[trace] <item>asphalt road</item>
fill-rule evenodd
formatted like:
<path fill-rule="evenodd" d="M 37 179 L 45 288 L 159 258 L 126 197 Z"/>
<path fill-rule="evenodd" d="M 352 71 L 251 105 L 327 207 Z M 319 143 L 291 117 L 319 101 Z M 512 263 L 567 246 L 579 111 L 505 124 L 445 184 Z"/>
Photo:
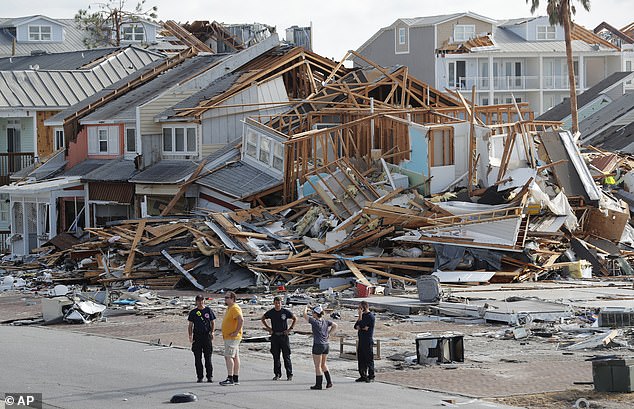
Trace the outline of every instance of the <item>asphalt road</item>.
<path fill-rule="evenodd" d="M 293 382 L 271 380 L 271 363 L 263 360 L 244 361 L 240 376 L 241 385 L 224 387 L 217 383 L 227 377 L 223 358 L 217 354 L 213 355 L 214 373 L 214 384 L 196 384 L 192 352 L 181 348 L 157 349 L 143 343 L 82 334 L 50 328 L 0 326 L 0 398 L 7 392 L 43 393 L 43 408 L 87 409 L 112 408 L 156 409 L 165 405 L 189 408 L 251 408 L 256 409 L 337 408 L 354 409 L 383 408 L 434 408 L 438 407 L 499 408 L 506 407 L 468 398 L 408 388 L 377 382 L 370 384 L 355 383 L 353 379 L 333 375 L 334 388 L 315 392 L 308 389 L 314 382 L 314 375 L 309 371 L 296 369 Z M 196 403 L 170 404 L 169 400 L 174 394 L 192 392 L 199 398 Z M 455 399 L 455 404 L 442 403 L 447 399 Z M 0 400 L 0 409 L 5 404 Z"/>

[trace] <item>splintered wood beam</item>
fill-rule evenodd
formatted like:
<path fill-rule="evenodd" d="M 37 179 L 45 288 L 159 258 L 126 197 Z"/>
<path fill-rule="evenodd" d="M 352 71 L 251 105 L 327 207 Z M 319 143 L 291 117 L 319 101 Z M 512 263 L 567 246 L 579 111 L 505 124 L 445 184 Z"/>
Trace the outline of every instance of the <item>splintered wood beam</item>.
<path fill-rule="evenodd" d="M 400 276 L 395 274 L 389 273 L 364 265 L 359 265 L 359 268 L 365 271 L 378 275 L 398 280 L 406 281 L 412 283 L 416 283 L 416 279 Z"/>
<path fill-rule="evenodd" d="M 365 285 L 369 287 L 372 286 L 372 285 L 359 269 L 351 260 L 345 260 L 345 263 L 348 268 L 359 281 Z"/>
<path fill-rule="evenodd" d="M 146 222 L 145 218 L 139 222 L 137 228 L 136 233 L 127 258 L 124 270 L 124 273 L 127 277 L 131 273 L 134 262 L 136 252 L 136 248 L 142 237 L 143 233 L 145 229 Z"/>

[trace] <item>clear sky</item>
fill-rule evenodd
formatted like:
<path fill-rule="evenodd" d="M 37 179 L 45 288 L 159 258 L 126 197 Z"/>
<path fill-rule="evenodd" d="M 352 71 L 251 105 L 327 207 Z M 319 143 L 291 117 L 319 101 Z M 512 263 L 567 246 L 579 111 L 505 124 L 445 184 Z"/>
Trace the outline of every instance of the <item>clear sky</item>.
<path fill-rule="evenodd" d="M 158 6 L 158 20 L 175 20 L 179 22 L 198 20 L 213 20 L 226 23 L 248 23 L 257 22 L 276 26 L 282 38 L 285 28 L 293 25 L 304 26 L 313 25 L 314 50 L 324 56 L 340 60 L 348 49 L 356 49 L 381 28 L 391 24 L 399 17 L 418 17 L 469 11 L 496 19 L 530 17 L 530 7 L 525 0 L 319 0 L 275 0 L 271 1 L 257 0 L 146 0 L 146 6 Z M 97 4 L 89 0 L 0 0 L 0 17 L 16 17 L 40 14 L 55 18 L 72 18 L 78 9 Z M 579 5 L 574 21 L 590 29 L 604 20 L 619 29 L 634 21 L 634 0 L 590 0 L 591 8 L 588 13 Z M 541 0 L 537 15 L 545 15 L 546 0 Z M 127 0 L 125 8 L 135 8 L 137 1 Z M 580 4 L 575 0 L 570 0 L 575 4 Z"/>

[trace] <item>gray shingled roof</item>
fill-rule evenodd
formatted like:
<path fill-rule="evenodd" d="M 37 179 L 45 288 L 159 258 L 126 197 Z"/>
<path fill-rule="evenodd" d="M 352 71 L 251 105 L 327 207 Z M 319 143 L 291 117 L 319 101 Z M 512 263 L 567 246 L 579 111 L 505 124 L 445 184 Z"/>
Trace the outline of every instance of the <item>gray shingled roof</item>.
<path fill-rule="evenodd" d="M 154 79 L 99 108 L 90 114 L 81 119 L 81 123 L 88 123 L 96 121 L 111 120 L 119 121 L 134 120 L 136 116 L 136 107 L 148 101 L 168 89 L 192 77 L 209 69 L 226 56 L 214 55 L 199 55 L 186 60 L 175 67 L 161 74 Z"/>
<path fill-rule="evenodd" d="M 219 192 L 238 199 L 246 198 L 255 194 L 269 189 L 282 183 L 282 181 L 273 177 L 250 165 L 242 161 L 228 165 L 217 170 L 211 174 L 200 179 L 195 183 L 213 189 Z"/>
<path fill-rule="evenodd" d="M 133 160 L 118 159 L 116 160 L 109 160 L 105 163 L 97 168 L 85 174 L 82 178 L 83 181 L 119 182 L 127 181 L 140 172 L 136 168 Z"/>
<path fill-rule="evenodd" d="M 183 160 L 163 160 L 153 165 L 131 178 L 129 181 L 135 183 L 170 183 L 174 184 L 185 181 L 194 171 L 198 165 L 195 162 Z"/>
<path fill-rule="evenodd" d="M 75 165 L 71 168 L 67 170 L 59 175 L 65 177 L 74 176 L 78 176 L 82 177 L 99 168 L 109 162 L 109 160 L 101 159 L 87 159 Z"/>
<path fill-rule="evenodd" d="M 212 98 L 228 90 L 243 73 L 240 71 L 236 71 L 226 75 L 214 81 L 205 88 L 159 114 L 154 117 L 160 121 L 168 119 L 176 114 L 178 109 L 196 107 L 201 102 Z"/>
<path fill-rule="evenodd" d="M 634 93 L 628 93 L 613 101 L 608 104 L 582 121 L 579 125 L 579 129 L 581 133 L 581 137 L 584 139 L 599 131 L 614 122 L 619 118 L 628 113 L 634 110 Z M 593 145 L 592 139 L 585 142 Z"/>
<path fill-rule="evenodd" d="M 93 95 L 99 91 L 121 80 L 164 57 L 162 55 L 134 47 L 126 47 L 88 70 L 40 71 L 0 71 L 0 108 L 38 108 L 61 109 L 75 104 Z"/>
<path fill-rule="evenodd" d="M 628 72 L 617 72 L 612 74 L 581 94 L 577 96 L 577 105 L 579 109 L 589 103 L 614 86 L 618 85 L 622 81 L 632 73 Z M 549 121 L 561 121 L 570 115 L 570 102 L 566 99 L 560 103 L 536 118 L 536 120 Z"/>
<path fill-rule="evenodd" d="M 592 145 L 603 149 L 615 152 L 620 152 L 634 154 L 634 121 L 627 125 L 617 125 L 607 128 L 590 141 Z"/>
<path fill-rule="evenodd" d="M 51 54 L 8 57 L 0 58 L 0 71 L 13 71 L 34 69 L 32 67 L 37 66 L 39 70 L 77 70 L 111 53 L 115 52 L 118 48 L 102 48 L 98 49 L 84 50 Z"/>

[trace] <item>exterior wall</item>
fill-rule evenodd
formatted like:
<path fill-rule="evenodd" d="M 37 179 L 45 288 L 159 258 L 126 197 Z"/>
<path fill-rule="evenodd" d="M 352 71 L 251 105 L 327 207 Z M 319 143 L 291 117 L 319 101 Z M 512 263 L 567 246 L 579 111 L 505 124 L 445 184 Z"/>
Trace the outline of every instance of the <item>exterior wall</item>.
<path fill-rule="evenodd" d="M 87 127 L 83 127 L 77 136 L 76 140 L 73 142 L 69 142 L 67 149 L 67 163 L 66 167 L 71 168 L 77 164 L 87 159 L 88 157 Z"/>
<path fill-rule="evenodd" d="M 609 66 L 608 62 L 605 57 L 585 57 L 586 81 L 586 86 L 590 87 L 594 85 L 603 79 L 616 70 L 611 72 L 609 70 Z"/>
<path fill-rule="evenodd" d="M 88 135 L 87 155 L 89 159 L 114 159 L 122 157 L 124 153 L 124 132 L 125 124 L 117 124 L 115 125 L 90 125 L 86 126 Z M 108 143 L 108 147 L 109 153 L 98 154 L 94 153 L 96 150 L 95 146 L 99 142 L 91 139 L 91 137 L 96 137 L 92 133 L 96 133 L 98 128 L 107 128 L 109 136 Z M 115 144 L 116 146 L 111 146 L 111 144 Z"/>
<path fill-rule="evenodd" d="M 55 115 L 58 111 L 38 111 L 36 115 L 37 129 L 37 155 L 41 158 L 46 158 L 54 152 L 54 128 L 50 127 L 44 126 L 44 121 L 49 118 Z"/>
<path fill-rule="evenodd" d="M 247 116 L 266 115 L 272 115 L 286 111 L 288 107 L 280 105 L 266 106 L 265 102 L 287 102 L 288 98 L 282 78 L 280 77 L 257 86 L 253 86 L 233 96 L 222 104 L 230 107 L 209 110 L 202 115 L 202 156 L 207 155 L 230 142 L 242 136 L 243 126 L 242 122 Z M 263 105 L 252 105 L 258 103 Z"/>
<path fill-rule="evenodd" d="M 51 43 L 55 42 L 58 43 L 64 41 L 63 25 L 56 23 L 54 23 L 46 19 L 39 18 L 24 24 L 22 24 L 16 27 L 16 41 L 22 43 L 26 42 L 33 43 Z M 51 26 L 51 41 L 29 41 L 29 35 L 28 26 Z"/>
<path fill-rule="evenodd" d="M 409 75 L 431 85 L 435 85 L 435 64 L 434 27 L 413 27 L 409 29 L 408 41 L 409 43 L 409 53 L 403 54 L 396 54 L 395 45 L 395 32 L 394 28 L 389 29 L 379 35 L 374 41 L 360 52 L 365 57 L 381 66 L 387 67 L 397 65 L 409 66 Z M 356 67 L 368 66 L 364 61 L 352 58 Z"/>
<path fill-rule="evenodd" d="M 155 116 L 195 93 L 194 92 L 198 89 L 187 89 L 177 93 L 172 92 L 163 94 L 157 97 L 151 101 L 143 105 L 139 108 L 140 114 L 140 129 L 141 135 L 160 134 L 161 132 L 161 123 L 154 121 Z"/>
<path fill-rule="evenodd" d="M 34 152 L 34 126 L 32 117 L 21 117 L 17 118 L 0 118 L 0 152 L 7 152 L 8 144 L 7 129 L 9 128 L 8 121 L 18 121 L 18 124 L 20 132 L 20 143 L 19 152 Z"/>
<path fill-rule="evenodd" d="M 435 48 L 439 48 L 446 42 L 452 42 L 454 31 L 454 25 L 475 25 L 475 32 L 476 36 L 485 33 L 491 33 L 493 30 L 493 24 L 486 22 L 467 16 L 463 16 L 453 20 L 437 25 L 436 30 L 437 35 Z"/>
<path fill-rule="evenodd" d="M 526 29 L 527 36 L 523 38 L 529 41 L 550 41 L 548 40 L 537 40 L 537 26 L 550 26 L 549 19 L 547 16 L 541 16 L 539 17 L 522 24 Z M 565 34 L 562 25 L 555 25 L 555 40 L 549 40 L 552 41 L 565 41 Z"/>

